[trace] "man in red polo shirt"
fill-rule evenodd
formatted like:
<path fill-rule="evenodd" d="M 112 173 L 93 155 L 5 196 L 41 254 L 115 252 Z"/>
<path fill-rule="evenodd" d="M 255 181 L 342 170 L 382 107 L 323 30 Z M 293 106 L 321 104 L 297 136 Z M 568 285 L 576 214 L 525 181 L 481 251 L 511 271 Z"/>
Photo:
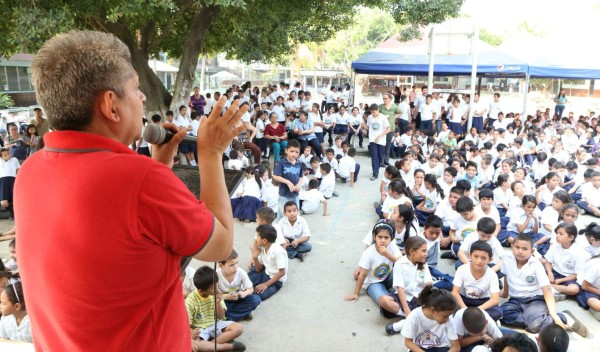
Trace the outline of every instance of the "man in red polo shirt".
<path fill-rule="evenodd" d="M 37 54 L 32 64 L 32 79 L 38 100 L 46 111 L 52 132 L 45 136 L 46 148 L 33 155 L 21 168 L 15 188 L 15 208 L 19 263 L 36 351 L 191 351 L 191 337 L 179 278 L 181 257 L 188 256 L 207 261 L 217 261 L 229 257 L 233 242 L 232 214 L 221 162 L 222 151 L 243 128 L 233 128 L 246 110 L 235 103 L 220 117 L 225 100 L 220 100 L 209 119 L 202 124 L 198 132 L 198 152 L 200 160 L 201 200 L 196 199 L 170 169 L 177 145 L 187 133 L 165 123 L 176 134 L 168 144 L 153 146 L 153 159 L 138 155 L 127 147 L 140 136 L 145 97 L 139 89 L 138 77 L 132 66 L 128 48 L 113 35 L 96 32 L 70 32 L 50 39 Z"/>

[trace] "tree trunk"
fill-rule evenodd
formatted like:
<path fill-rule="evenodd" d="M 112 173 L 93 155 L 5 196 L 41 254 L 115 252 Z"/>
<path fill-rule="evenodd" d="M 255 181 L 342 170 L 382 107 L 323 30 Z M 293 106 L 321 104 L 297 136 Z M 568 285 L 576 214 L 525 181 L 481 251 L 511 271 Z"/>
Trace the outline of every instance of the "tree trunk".
<path fill-rule="evenodd" d="M 219 7 L 215 6 L 207 6 L 196 13 L 189 27 L 186 40 L 179 67 L 179 71 L 175 82 L 174 89 L 173 98 L 170 104 L 172 110 L 176 110 L 181 105 L 187 106 L 190 94 L 195 77 L 196 68 L 198 63 L 199 56 L 203 48 L 203 41 L 207 33 L 210 26 L 220 11 Z"/>
<path fill-rule="evenodd" d="M 107 23 L 105 27 L 108 31 L 116 36 L 127 45 L 131 53 L 132 60 L 132 64 L 139 77 L 141 90 L 146 96 L 146 118 L 148 119 L 155 114 L 159 114 L 164 117 L 171 103 L 172 97 L 158 77 L 148 65 L 148 53 L 144 52 L 139 48 L 135 39 L 124 25 L 117 23 Z"/>

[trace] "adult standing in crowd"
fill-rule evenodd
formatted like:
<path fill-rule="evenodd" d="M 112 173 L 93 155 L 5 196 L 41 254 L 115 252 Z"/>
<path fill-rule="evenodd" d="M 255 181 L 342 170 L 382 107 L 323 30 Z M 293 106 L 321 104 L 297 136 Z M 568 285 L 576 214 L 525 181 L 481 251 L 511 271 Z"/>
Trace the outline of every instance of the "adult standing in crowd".
<path fill-rule="evenodd" d="M 45 134 L 49 132 L 49 124 L 47 120 L 43 118 L 43 112 L 41 108 L 34 108 L 34 117 L 30 122 L 30 124 L 35 126 L 40 140 L 40 148 L 43 148 L 43 138 Z"/>
<path fill-rule="evenodd" d="M 558 95 L 557 96 L 554 100 L 556 104 L 555 109 L 555 114 L 557 114 L 559 118 L 560 119 L 561 119 L 565 109 L 566 103 L 568 103 L 566 96 L 565 90 L 561 88 Z"/>
<path fill-rule="evenodd" d="M 200 90 L 197 86 L 193 88 L 193 93 L 190 97 L 189 103 L 189 107 L 193 110 L 194 110 L 200 113 L 200 115 L 204 115 L 204 108 L 206 105 L 206 101 L 205 97 L 201 94 L 200 95 Z"/>
<path fill-rule="evenodd" d="M 415 126 L 416 129 L 420 129 L 421 117 L 422 108 L 425 103 L 426 99 L 426 97 L 428 94 L 428 87 L 426 86 L 422 86 L 421 91 L 422 94 L 417 96 L 415 102 L 415 109 L 416 113 Z"/>
<path fill-rule="evenodd" d="M 153 146 L 152 158 L 138 155 L 128 147 L 140 135 L 145 96 L 139 89 L 139 79 L 132 66 L 130 53 L 126 45 L 111 34 L 87 31 L 73 31 L 52 38 L 40 49 L 32 63 L 32 80 L 38 100 L 46 113 L 53 132 L 46 136 L 46 148 L 34 154 L 21 169 L 15 186 L 16 226 L 19 237 L 19 267 L 25 292 L 31 292 L 27 297 L 27 310 L 31 323 L 34 343 L 38 351 L 191 351 L 191 338 L 188 319 L 183 300 L 180 274 L 182 257 L 191 256 L 204 261 L 220 261 L 230 256 L 233 242 L 233 218 L 221 160 L 224 150 L 245 127 L 233 128 L 245 111 L 235 101 L 222 117 L 219 113 L 225 103 L 224 98 L 219 101 L 213 114 L 201 124 L 198 133 L 198 152 L 202 164 L 200 169 L 200 202 L 172 172 L 173 158 L 186 132 L 168 123 L 162 125 L 176 134 L 169 143 Z M 29 214 L 45 214 L 32 222 Z M 45 182 L 38 182 L 43 173 Z"/>
<path fill-rule="evenodd" d="M 379 113 L 385 116 L 388 120 L 390 128 L 391 133 L 386 134 L 385 154 L 383 162 L 383 165 L 387 166 L 390 165 L 389 160 L 390 152 L 392 143 L 393 133 L 397 125 L 396 120 L 401 116 L 401 111 L 398 105 L 394 104 L 394 98 L 392 94 L 388 93 L 383 93 L 383 104 L 379 105 Z"/>

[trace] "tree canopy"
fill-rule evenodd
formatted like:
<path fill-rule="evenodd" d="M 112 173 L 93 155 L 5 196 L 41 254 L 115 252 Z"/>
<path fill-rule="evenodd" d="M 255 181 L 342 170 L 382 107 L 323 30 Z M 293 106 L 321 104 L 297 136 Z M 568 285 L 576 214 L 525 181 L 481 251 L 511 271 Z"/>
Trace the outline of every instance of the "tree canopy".
<path fill-rule="evenodd" d="M 360 11 L 366 7 L 378 8 L 388 12 L 396 23 L 408 26 L 403 35 L 409 38 L 418 33 L 418 28 L 433 23 L 438 23 L 459 14 L 463 0 L 330 0 L 278 1 L 256 0 L 0 0 L 0 4 L 4 10 L 5 18 L 0 24 L 0 56 L 6 56 L 18 52 L 35 53 L 45 41 L 56 34 L 73 29 L 89 29 L 110 32 L 119 38 L 130 48 L 134 67 L 140 76 L 141 88 L 148 97 L 147 106 L 149 112 L 161 112 L 186 100 L 194 80 L 198 57 L 202 54 L 226 53 L 228 57 L 238 59 L 245 62 L 273 60 L 290 54 L 298 43 L 323 42 L 356 21 L 363 21 Z M 167 52 L 170 56 L 180 58 L 180 69 L 176 80 L 173 96 L 168 92 L 146 63 L 149 58 L 157 56 L 161 52 Z M 378 40 L 380 38 L 366 35 L 367 40 Z"/>

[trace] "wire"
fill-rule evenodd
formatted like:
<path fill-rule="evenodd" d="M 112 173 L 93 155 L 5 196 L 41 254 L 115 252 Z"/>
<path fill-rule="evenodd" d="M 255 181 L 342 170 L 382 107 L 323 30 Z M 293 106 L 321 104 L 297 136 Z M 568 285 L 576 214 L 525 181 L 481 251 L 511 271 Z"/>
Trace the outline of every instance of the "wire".
<path fill-rule="evenodd" d="M 213 279 L 214 299 L 214 351 L 217 352 L 217 297 L 216 299 L 217 291 L 217 280 Z M 214 262 L 214 268 L 215 276 L 217 276 L 216 272 L 217 268 L 217 262 Z"/>

